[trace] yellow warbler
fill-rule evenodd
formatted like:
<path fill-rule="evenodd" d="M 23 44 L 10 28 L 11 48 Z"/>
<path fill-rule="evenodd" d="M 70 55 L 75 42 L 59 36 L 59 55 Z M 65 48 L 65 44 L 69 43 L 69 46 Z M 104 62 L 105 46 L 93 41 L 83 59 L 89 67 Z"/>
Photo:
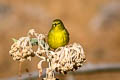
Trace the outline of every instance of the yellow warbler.
<path fill-rule="evenodd" d="M 59 47 L 64 46 L 67 44 L 68 44 L 69 40 L 69 34 L 67 30 L 64 26 L 63 22 L 59 19 L 54 19 L 56 20 L 53 20 L 52 24 L 52 28 L 50 30 L 48 34 L 48 43 L 51 48 L 55 49 Z"/>

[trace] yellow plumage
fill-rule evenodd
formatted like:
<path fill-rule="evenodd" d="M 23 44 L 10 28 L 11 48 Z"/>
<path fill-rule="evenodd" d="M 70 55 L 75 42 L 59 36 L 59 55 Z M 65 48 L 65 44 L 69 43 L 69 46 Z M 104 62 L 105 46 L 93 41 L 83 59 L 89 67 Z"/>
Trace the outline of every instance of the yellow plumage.
<path fill-rule="evenodd" d="M 55 49 L 59 47 L 64 46 L 67 44 L 68 44 L 69 40 L 69 34 L 67 30 L 65 29 L 64 25 L 61 20 L 57 19 L 55 20 L 54 20 L 52 24 L 52 28 L 50 30 L 48 34 L 48 43 L 51 48 Z"/>

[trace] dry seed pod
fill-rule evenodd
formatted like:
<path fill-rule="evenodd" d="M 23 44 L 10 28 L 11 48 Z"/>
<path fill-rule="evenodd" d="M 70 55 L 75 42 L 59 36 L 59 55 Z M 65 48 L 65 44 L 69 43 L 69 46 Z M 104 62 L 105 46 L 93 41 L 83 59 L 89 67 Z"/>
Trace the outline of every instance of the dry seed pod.
<path fill-rule="evenodd" d="M 61 74 L 65 74 L 69 71 L 73 71 L 76 70 L 81 67 L 84 63 L 86 59 L 84 53 L 82 46 L 80 44 L 74 43 L 75 44 L 67 45 L 68 46 L 58 48 L 55 52 L 49 52 L 52 53 L 51 65 L 52 69 L 54 69 L 58 72 L 63 73 Z"/>
<path fill-rule="evenodd" d="M 26 60 L 31 60 L 31 56 L 32 58 L 34 56 L 34 52 L 33 52 L 31 43 L 30 42 L 30 38 L 28 37 L 21 37 L 20 39 L 15 42 L 14 43 L 11 47 L 11 51 L 10 49 L 9 53 L 13 58 L 13 60 L 23 61 Z"/>

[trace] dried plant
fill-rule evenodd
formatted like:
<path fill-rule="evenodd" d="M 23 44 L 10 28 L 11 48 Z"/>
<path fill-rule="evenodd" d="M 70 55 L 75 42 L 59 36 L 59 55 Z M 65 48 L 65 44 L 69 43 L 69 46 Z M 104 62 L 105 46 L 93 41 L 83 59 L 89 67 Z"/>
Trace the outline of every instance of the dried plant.
<path fill-rule="evenodd" d="M 27 35 L 27 37 L 22 37 L 17 40 L 14 39 L 14 42 L 12 46 L 11 47 L 11 51 L 10 49 L 9 53 L 13 58 L 13 60 L 16 60 L 22 62 L 26 60 L 27 60 L 31 61 L 32 57 L 36 56 L 42 59 L 38 64 L 39 74 L 39 78 L 42 74 L 42 62 L 44 61 L 48 62 L 49 65 L 47 69 L 46 70 L 46 78 L 42 79 L 45 80 L 56 80 L 55 76 L 54 75 L 55 70 L 57 72 L 61 72 L 59 73 L 65 74 L 70 71 L 74 71 L 81 67 L 84 63 L 86 59 L 84 53 L 83 49 L 81 45 L 77 43 L 72 43 L 74 44 L 67 45 L 63 47 L 60 47 L 53 51 L 54 50 L 51 50 L 49 46 L 45 40 L 45 39 L 47 36 L 47 35 L 36 33 L 34 29 L 33 29 L 29 30 L 29 31 Z M 33 51 L 33 46 L 35 45 L 39 46 L 38 47 L 36 51 L 34 49 Z M 46 56 L 43 55 L 45 54 Z"/>

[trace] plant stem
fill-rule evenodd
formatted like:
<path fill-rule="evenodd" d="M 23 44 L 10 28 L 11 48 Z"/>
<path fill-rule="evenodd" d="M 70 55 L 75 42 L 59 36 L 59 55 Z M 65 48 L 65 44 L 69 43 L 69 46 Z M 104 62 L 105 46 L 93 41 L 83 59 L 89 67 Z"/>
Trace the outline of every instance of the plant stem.
<path fill-rule="evenodd" d="M 19 62 L 19 67 L 18 76 L 18 80 L 21 80 L 21 76 L 23 75 L 21 75 L 22 69 L 22 62 Z"/>

